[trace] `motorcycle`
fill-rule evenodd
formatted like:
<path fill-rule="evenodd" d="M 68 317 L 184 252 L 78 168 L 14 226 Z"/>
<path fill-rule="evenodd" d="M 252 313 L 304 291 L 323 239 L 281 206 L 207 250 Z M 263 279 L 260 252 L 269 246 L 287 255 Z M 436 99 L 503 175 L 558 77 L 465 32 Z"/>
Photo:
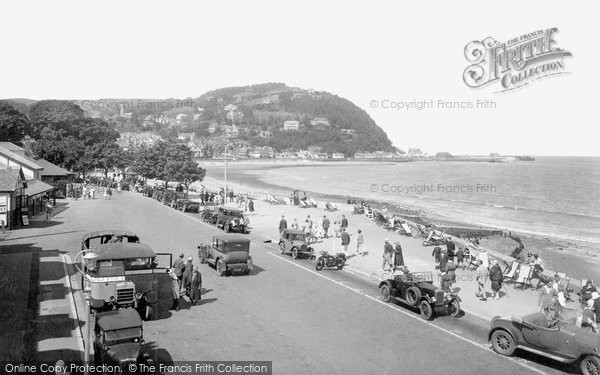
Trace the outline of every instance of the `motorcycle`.
<path fill-rule="evenodd" d="M 151 291 L 145 292 L 136 292 L 135 297 L 134 307 L 140 316 L 144 320 L 151 320 L 153 311 L 152 305 L 158 301 L 158 295 L 155 291 Z"/>
<path fill-rule="evenodd" d="M 338 271 L 342 269 L 345 263 L 346 257 L 343 253 L 338 253 L 334 255 L 330 255 L 327 251 L 321 251 L 319 255 L 316 260 L 316 270 L 318 271 L 322 270 L 325 266 L 330 267 L 337 267 Z"/>

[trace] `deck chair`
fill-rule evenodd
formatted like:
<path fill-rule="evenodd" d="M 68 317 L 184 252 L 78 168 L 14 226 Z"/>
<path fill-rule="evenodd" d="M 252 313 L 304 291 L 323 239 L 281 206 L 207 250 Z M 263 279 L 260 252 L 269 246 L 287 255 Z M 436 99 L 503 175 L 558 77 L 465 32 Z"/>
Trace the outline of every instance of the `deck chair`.
<path fill-rule="evenodd" d="M 512 263 L 510 269 L 507 270 L 507 272 L 505 272 L 503 280 L 509 279 L 507 280 L 513 280 L 516 270 L 519 268 L 520 264 L 519 262 L 515 261 L 513 262 Z"/>
<path fill-rule="evenodd" d="M 307 208 L 309 207 L 307 203 L 305 202 L 307 201 L 302 201 L 301 199 L 300 203 L 300 207 L 303 208 Z"/>
<path fill-rule="evenodd" d="M 412 236 L 412 231 L 408 223 L 402 223 L 401 226 L 404 230 L 406 234 Z"/>
<path fill-rule="evenodd" d="M 557 272 L 557 274 L 560 278 L 560 284 L 565 292 L 562 292 L 565 300 L 565 302 L 573 302 L 572 298 L 571 300 L 570 292 L 572 292 L 572 288 L 571 291 L 569 288 L 571 279 L 567 277 L 566 273 L 561 272 Z"/>
<path fill-rule="evenodd" d="M 517 279 L 514 284 L 515 289 L 517 284 L 523 284 L 523 288 L 524 290 L 527 282 L 530 286 L 533 287 L 531 283 L 531 277 L 533 270 L 533 269 L 530 265 L 526 264 L 522 264 L 520 267 L 519 275 Z"/>
<path fill-rule="evenodd" d="M 311 197 L 309 201 L 311 206 L 313 207 L 317 207 L 317 202 L 312 198 Z"/>
<path fill-rule="evenodd" d="M 478 261 L 476 256 L 472 254 L 470 254 L 466 262 L 467 264 L 466 269 L 469 270 L 472 265 L 474 269 L 477 269 L 478 265 Z"/>

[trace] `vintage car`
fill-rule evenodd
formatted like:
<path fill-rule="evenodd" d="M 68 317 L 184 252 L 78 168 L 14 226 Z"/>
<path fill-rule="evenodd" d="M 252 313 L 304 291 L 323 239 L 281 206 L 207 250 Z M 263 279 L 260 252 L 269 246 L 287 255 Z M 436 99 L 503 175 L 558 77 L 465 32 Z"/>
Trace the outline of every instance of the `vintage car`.
<path fill-rule="evenodd" d="M 491 342 L 493 350 L 497 353 L 509 357 L 518 348 L 564 363 L 573 363 L 578 362 L 581 374 L 600 374 L 600 335 L 579 327 L 575 323 L 575 317 L 569 321 L 561 320 L 550 328 L 548 321 L 543 313 L 537 312 L 521 317 L 503 318 L 499 316 L 493 316 L 488 338 Z"/>
<path fill-rule="evenodd" d="M 217 216 L 214 207 L 205 207 L 202 212 L 202 217 L 203 221 L 212 224 L 216 224 Z"/>
<path fill-rule="evenodd" d="M 460 300 L 457 294 L 443 292 L 442 288 L 436 287 L 433 283 L 433 275 L 430 273 L 411 273 L 407 271 L 402 274 L 395 275 L 391 278 L 380 282 L 379 286 L 382 300 L 386 302 L 394 300 L 415 308 L 419 308 L 421 317 L 427 320 L 431 320 L 435 314 L 446 314 L 456 318 L 460 311 Z"/>
<path fill-rule="evenodd" d="M 200 203 L 198 202 L 187 199 L 178 199 L 176 202 L 175 207 L 177 210 L 181 210 L 183 212 L 188 212 L 199 213 L 200 209 Z"/>
<path fill-rule="evenodd" d="M 299 255 L 307 256 L 310 260 L 314 255 L 314 250 L 312 247 L 308 246 L 307 235 L 306 233 L 300 230 L 296 229 L 284 229 L 280 235 L 280 239 L 278 244 L 281 254 L 285 253 L 286 251 L 290 251 L 294 259 L 297 259 Z"/>
<path fill-rule="evenodd" d="M 250 240 L 241 235 L 230 234 L 226 235 L 214 236 L 211 245 L 198 245 L 200 263 L 208 263 L 215 266 L 217 273 L 222 276 L 231 271 L 240 271 L 245 274 L 251 273 L 253 266 L 252 258 L 249 254 Z"/>
<path fill-rule="evenodd" d="M 213 214 L 217 217 L 213 219 L 218 228 L 222 229 L 226 232 L 234 232 L 247 233 L 247 229 L 244 223 L 243 212 L 237 209 L 225 207 L 219 207 L 215 214 Z"/>
<path fill-rule="evenodd" d="M 139 315 L 133 310 L 128 309 L 124 310 L 117 310 L 99 313 L 96 314 L 94 349 L 94 360 L 96 366 L 118 366 L 121 373 L 130 373 L 131 367 L 133 365 L 145 364 L 150 365 L 149 355 L 143 349 L 144 344 L 142 322 Z"/>
<path fill-rule="evenodd" d="M 136 308 L 144 319 L 159 319 L 167 315 L 172 303 L 171 280 L 167 271 L 171 268 L 172 254 L 168 253 L 155 253 L 148 245 L 140 243 L 138 237 L 133 232 L 110 230 L 86 233 L 82 239 L 82 250 L 79 254 L 87 258 L 89 263 L 81 262 L 81 269 L 84 273 L 82 283 L 84 287 L 90 289 L 90 305 L 96 311 L 104 311 L 119 308 Z"/>

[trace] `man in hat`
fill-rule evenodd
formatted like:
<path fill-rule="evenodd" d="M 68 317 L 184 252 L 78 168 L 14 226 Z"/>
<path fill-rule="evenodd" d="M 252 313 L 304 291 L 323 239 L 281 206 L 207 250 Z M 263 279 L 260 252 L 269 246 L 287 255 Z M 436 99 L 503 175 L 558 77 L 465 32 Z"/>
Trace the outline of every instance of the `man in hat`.
<path fill-rule="evenodd" d="M 183 287 L 185 290 L 185 294 L 189 295 L 191 285 L 193 269 L 193 263 L 192 265 L 193 258 L 190 256 L 185 264 L 185 267 L 183 273 Z"/>
<path fill-rule="evenodd" d="M 384 271 L 385 271 L 389 268 L 390 272 L 392 269 L 392 264 L 391 260 L 394 250 L 388 239 L 385 239 L 383 256 L 382 269 Z"/>
<path fill-rule="evenodd" d="M 287 229 L 287 222 L 283 214 L 279 223 L 279 233 L 281 234 L 284 229 Z"/>
<path fill-rule="evenodd" d="M 192 305 L 196 305 L 197 302 L 201 300 L 202 277 L 199 271 L 197 266 L 193 266 L 193 270 L 191 278 L 190 301 Z"/>
<path fill-rule="evenodd" d="M 179 258 L 174 261 L 173 266 L 173 274 L 176 276 L 178 285 L 179 286 L 178 290 L 181 291 L 183 277 L 183 273 L 185 269 L 185 266 L 183 258 L 184 258 L 184 254 L 182 252 L 179 256 Z"/>

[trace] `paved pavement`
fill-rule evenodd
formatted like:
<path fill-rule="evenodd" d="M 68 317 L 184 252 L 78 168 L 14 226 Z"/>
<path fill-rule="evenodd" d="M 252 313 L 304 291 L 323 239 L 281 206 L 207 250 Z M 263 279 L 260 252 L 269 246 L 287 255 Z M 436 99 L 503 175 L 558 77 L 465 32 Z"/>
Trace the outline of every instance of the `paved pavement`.
<path fill-rule="evenodd" d="M 434 374 L 473 372 L 480 373 L 562 373 L 559 365 L 535 356 L 523 354 L 516 358 L 501 357 L 491 351 L 486 341 L 487 325 L 475 319 L 442 317 L 426 323 L 416 313 L 401 306 L 380 302 L 376 284 L 351 272 L 339 272 L 335 270 L 314 271 L 314 261 L 292 260 L 290 256 L 278 254 L 276 244 L 265 242 L 274 236 L 256 229 L 250 236 L 253 240 L 251 253 L 257 268 L 250 276 L 219 277 L 208 265 L 201 266 L 204 282 L 202 305 L 192 307 L 184 302 L 181 310 L 162 320 L 145 322 L 144 328 L 146 342 L 157 358 L 174 360 L 272 360 L 275 374 L 307 373 L 312 374 L 335 373 L 356 374 L 373 373 L 384 374 L 428 372 Z M 138 194 L 124 192 L 113 196 L 112 200 L 66 201 L 66 209 L 56 216 L 54 224 L 13 234 L 10 241 L 26 243 L 41 247 L 44 251 L 60 249 L 72 257 L 77 253 L 82 233 L 91 230 L 114 228 L 132 230 L 157 251 L 191 255 L 197 264 L 197 245 L 222 232 L 201 222 L 199 215 L 176 211 Z M 257 214 L 251 216 L 251 226 L 257 226 L 263 218 L 259 205 Z"/>

